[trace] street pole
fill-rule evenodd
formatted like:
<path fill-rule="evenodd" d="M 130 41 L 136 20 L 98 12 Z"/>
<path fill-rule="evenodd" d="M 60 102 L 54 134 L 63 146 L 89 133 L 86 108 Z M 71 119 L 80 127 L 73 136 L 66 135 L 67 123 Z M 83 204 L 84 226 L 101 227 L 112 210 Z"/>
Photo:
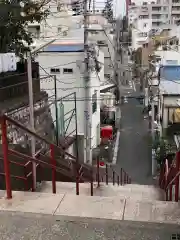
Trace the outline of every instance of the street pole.
<path fill-rule="evenodd" d="M 55 97 L 55 108 L 56 122 L 56 143 L 58 147 L 59 144 L 59 124 L 58 111 L 57 96 L 57 83 L 56 74 L 54 77 L 54 83 Z"/>
<path fill-rule="evenodd" d="M 31 129 L 34 133 L 35 132 L 34 117 L 34 109 L 33 96 L 33 92 L 32 75 L 32 61 L 31 54 L 32 53 L 28 52 L 27 57 L 27 69 L 28 79 L 29 97 L 29 104 L 30 122 Z M 33 184 L 33 189 L 31 190 L 35 191 L 36 187 L 36 163 L 34 162 L 32 162 Z M 35 157 L 35 153 L 36 149 L 35 150 L 36 144 L 35 137 L 33 136 L 31 136 L 31 154 L 33 158 Z"/>
<path fill-rule="evenodd" d="M 35 133 L 34 113 L 34 108 L 33 95 L 33 91 L 32 74 L 32 55 L 37 53 L 40 50 L 51 43 L 52 43 L 57 39 L 53 39 L 48 42 L 47 42 L 41 46 L 38 47 L 34 49 L 30 52 L 30 50 L 27 54 L 27 67 L 28 81 L 28 85 L 29 103 L 30 123 L 31 130 Z M 36 164 L 34 161 L 32 164 L 33 182 L 32 191 L 35 191 L 36 189 Z M 36 152 L 36 141 L 34 136 L 31 136 L 31 154 L 34 159 Z"/>
<path fill-rule="evenodd" d="M 90 85 L 89 66 L 89 58 L 88 39 L 88 0 L 85 0 L 84 3 L 84 59 L 85 69 L 84 74 L 85 94 L 85 101 L 84 120 L 84 127 L 85 143 L 86 141 L 85 147 L 85 151 L 84 158 L 85 156 L 85 161 L 87 164 L 91 164 L 92 162 L 92 158 L 91 139 L 91 134 L 92 122 L 91 124 L 92 112 L 91 100 Z"/>
<path fill-rule="evenodd" d="M 154 118 L 155 114 L 154 107 L 154 101 L 152 98 L 151 105 L 151 114 L 152 112 L 151 116 L 152 114 L 151 121 L 151 127 L 152 137 L 152 141 L 154 141 Z"/>

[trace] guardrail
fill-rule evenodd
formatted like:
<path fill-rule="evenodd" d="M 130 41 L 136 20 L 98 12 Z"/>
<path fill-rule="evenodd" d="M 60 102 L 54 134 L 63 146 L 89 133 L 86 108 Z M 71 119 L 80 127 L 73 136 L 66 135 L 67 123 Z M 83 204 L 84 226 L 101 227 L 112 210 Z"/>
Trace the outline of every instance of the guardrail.
<path fill-rule="evenodd" d="M 114 186 L 116 182 L 119 185 L 129 184 L 131 183 L 131 179 L 127 173 L 123 168 L 120 169 L 120 173 L 117 173 L 117 171 L 113 169 L 113 167 L 111 165 L 105 164 L 105 172 L 104 169 L 100 168 L 100 162 L 98 158 L 97 162 L 96 179 L 99 188 L 100 184 L 100 182 L 105 182 L 107 186 L 108 184 L 111 180 Z M 110 175 L 109 173 L 110 170 Z"/>
<path fill-rule="evenodd" d="M 177 203 L 179 200 L 179 189 L 180 185 L 179 185 L 180 167 L 180 152 L 177 152 L 174 160 L 170 166 L 169 167 L 168 160 L 166 159 L 164 164 L 161 169 L 160 173 L 159 182 L 159 186 L 163 189 L 164 189 L 166 196 L 166 201 L 173 201 L 173 186 L 175 190 L 174 193 L 174 199 Z"/>

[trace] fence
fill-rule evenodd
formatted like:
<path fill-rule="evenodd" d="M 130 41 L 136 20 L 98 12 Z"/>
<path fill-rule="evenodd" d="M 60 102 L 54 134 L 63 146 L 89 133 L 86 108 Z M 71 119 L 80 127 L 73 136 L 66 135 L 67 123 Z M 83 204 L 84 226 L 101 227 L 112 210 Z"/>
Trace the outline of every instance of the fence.
<path fill-rule="evenodd" d="M 161 188 L 165 191 L 166 197 L 166 201 L 170 201 L 175 200 L 177 203 L 179 199 L 179 184 L 180 166 L 180 152 L 177 152 L 174 160 L 170 166 L 169 164 L 167 158 L 161 168 L 159 180 L 159 184 Z M 174 194 L 173 192 L 174 189 Z M 173 198 L 174 196 L 174 200 Z"/>

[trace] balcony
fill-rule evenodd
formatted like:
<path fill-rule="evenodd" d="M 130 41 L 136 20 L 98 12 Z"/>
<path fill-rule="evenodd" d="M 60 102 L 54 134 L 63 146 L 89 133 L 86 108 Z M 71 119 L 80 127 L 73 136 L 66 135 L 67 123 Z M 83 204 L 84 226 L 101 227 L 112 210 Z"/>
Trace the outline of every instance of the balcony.
<path fill-rule="evenodd" d="M 158 14 L 158 11 L 160 15 L 162 11 L 161 12 L 161 7 L 152 7 L 152 11 L 157 12 Z"/>
<path fill-rule="evenodd" d="M 180 7 L 172 7 L 171 15 L 172 14 L 174 14 L 179 15 L 180 13 Z"/>
<path fill-rule="evenodd" d="M 180 6 L 180 0 L 173 0 L 172 3 L 172 7 L 175 6 Z"/>

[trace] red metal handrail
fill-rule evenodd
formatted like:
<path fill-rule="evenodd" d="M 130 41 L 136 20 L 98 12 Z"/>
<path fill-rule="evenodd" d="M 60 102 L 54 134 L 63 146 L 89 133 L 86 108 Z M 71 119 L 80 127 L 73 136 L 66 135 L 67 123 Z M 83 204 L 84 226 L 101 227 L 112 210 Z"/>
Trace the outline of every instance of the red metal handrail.
<path fill-rule="evenodd" d="M 105 164 L 105 173 L 104 171 L 101 167 L 100 169 L 100 162 L 98 158 L 97 161 L 97 167 L 96 180 L 99 188 L 101 180 L 103 183 L 104 179 L 104 175 L 105 177 L 105 181 L 107 186 L 109 183 L 109 179 L 111 179 L 114 186 L 116 182 L 119 185 L 129 184 L 131 183 L 131 179 L 127 173 L 121 168 L 120 173 L 119 175 L 116 170 L 115 171 L 111 165 L 110 164 L 108 169 L 108 167 L 108 164 Z M 110 172 L 108 170 L 109 168 L 111 171 L 112 175 L 107 174 Z"/>
<path fill-rule="evenodd" d="M 93 196 L 93 173 L 94 169 L 84 164 L 79 164 L 78 159 L 72 155 L 64 151 L 64 149 L 59 146 L 57 146 L 53 143 L 46 139 L 40 136 L 9 117 L 3 115 L 0 119 L 1 120 L 2 136 L 3 157 L 4 163 L 4 173 L 0 174 L 5 176 L 6 190 L 8 199 L 12 198 L 11 177 L 15 177 L 15 178 L 23 180 L 27 183 L 27 180 L 30 175 L 34 175 L 32 170 L 28 173 L 25 172 L 23 177 L 10 174 L 10 163 L 12 163 L 25 168 L 34 162 L 38 165 L 35 166 L 43 166 L 52 169 L 52 192 L 56 194 L 56 173 L 59 172 L 69 176 L 76 180 L 76 194 L 79 195 L 79 182 L 82 180 L 89 181 L 90 183 L 91 196 Z M 35 137 L 45 143 L 50 146 L 50 156 L 48 157 L 50 161 L 49 163 L 39 159 L 39 156 L 42 155 L 40 149 L 34 157 L 28 155 L 14 150 L 9 148 L 8 144 L 7 131 L 7 122 L 12 124 L 24 131 L 25 133 Z M 55 153 L 55 149 L 58 149 L 60 152 L 60 154 L 67 155 L 71 159 L 70 161 L 76 164 L 76 171 L 75 175 L 67 170 L 60 167 L 56 165 Z M 130 179 L 127 173 L 122 169 L 120 175 L 111 167 L 110 167 L 113 184 L 116 182 L 121 185 L 126 183 L 130 183 Z M 106 184 L 108 184 L 108 178 L 110 177 L 108 173 L 108 168 L 109 170 L 107 163 L 105 171 L 101 177 L 101 171 L 99 167 L 99 163 L 97 164 L 98 178 L 98 187 L 100 184 L 100 179 L 104 174 L 106 177 Z M 26 163 L 19 163 L 13 160 L 9 160 L 9 155 L 14 155 L 18 157 L 18 159 L 22 159 Z M 89 172 L 85 175 L 85 171 Z M 123 177 L 124 174 L 124 179 Z M 27 186 L 26 189 L 27 191 Z"/>
<path fill-rule="evenodd" d="M 172 201 L 173 197 L 173 192 L 172 190 L 174 185 L 175 187 L 175 201 L 178 202 L 179 198 L 179 185 L 180 167 L 180 152 L 179 150 L 176 154 L 175 161 L 172 162 L 171 166 L 169 166 L 168 161 L 167 159 L 162 167 L 160 175 L 159 183 L 161 188 L 164 189 L 164 190 L 166 194 L 166 200 L 168 201 Z"/>
<path fill-rule="evenodd" d="M 20 123 L 16 121 L 5 115 L 3 115 L 2 119 L 5 121 L 7 121 L 12 124 L 18 127 L 23 130 L 27 133 L 36 138 L 49 145 L 52 145 L 61 151 L 63 151 L 63 154 L 66 155 L 71 158 L 75 160 L 77 158 L 67 152 L 65 151 L 64 150 L 62 146 L 60 145 L 58 146 L 50 141 L 40 136 L 39 135 L 28 128 L 24 126 Z"/>
<path fill-rule="evenodd" d="M 20 163 L 14 161 L 13 163 L 22 167 L 27 167 L 30 163 L 35 162 L 39 165 L 42 165 L 52 169 L 52 183 L 53 193 L 57 192 L 56 191 L 55 183 L 56 179 L 55 174 L 56 176 L 56 172 L 58 172 L 66 174 L 68 176 L 73 177 L 75 176 L 69 176 L 72 174 L 66 170 L 56 166 L 56 162 L 54 158 L 54 153 L 55 149 L 59 149 L 61 154 L 68 156 L 71 160 L 72 162 L 76 162 L 77 159 L 72 155 L 64 151 L 64 149 L 52 143 L 48 140 L 43 138 L 29 129 L 25 127 L 21 124 L 17 122 L 9 117 L 2 115 L 0 121 L 1 119 L 2 137 L 3 157 L 4 163 L 4 167 L 5 179 L 7 195 L 7 198 L 12 198 L 11 179 L 9 178 L 14 177 L 10 173 L 10 167 L 9 154 L 15 155 L 27 162 L 24 165 Z M 21 153 L 16 151 L 12 149 L 9 149 L 7 135 L 7 122 L 12 124 L 24 131 L 25 133 L 35 137 L 50 146 L 50 164 L 39 159 L 37 159 L 38 152 L 34 158 L 31 157 L 26 154 Z M 31 173 L 32 176 L 33 171 L 22 177 L 20 176 L 14 176 L 18 179 L 20 179 L 27 180 Z M 79 194 L 78 191 L 77 194 Z M 79 184 L 78 182 L 77 185 Z"/>

